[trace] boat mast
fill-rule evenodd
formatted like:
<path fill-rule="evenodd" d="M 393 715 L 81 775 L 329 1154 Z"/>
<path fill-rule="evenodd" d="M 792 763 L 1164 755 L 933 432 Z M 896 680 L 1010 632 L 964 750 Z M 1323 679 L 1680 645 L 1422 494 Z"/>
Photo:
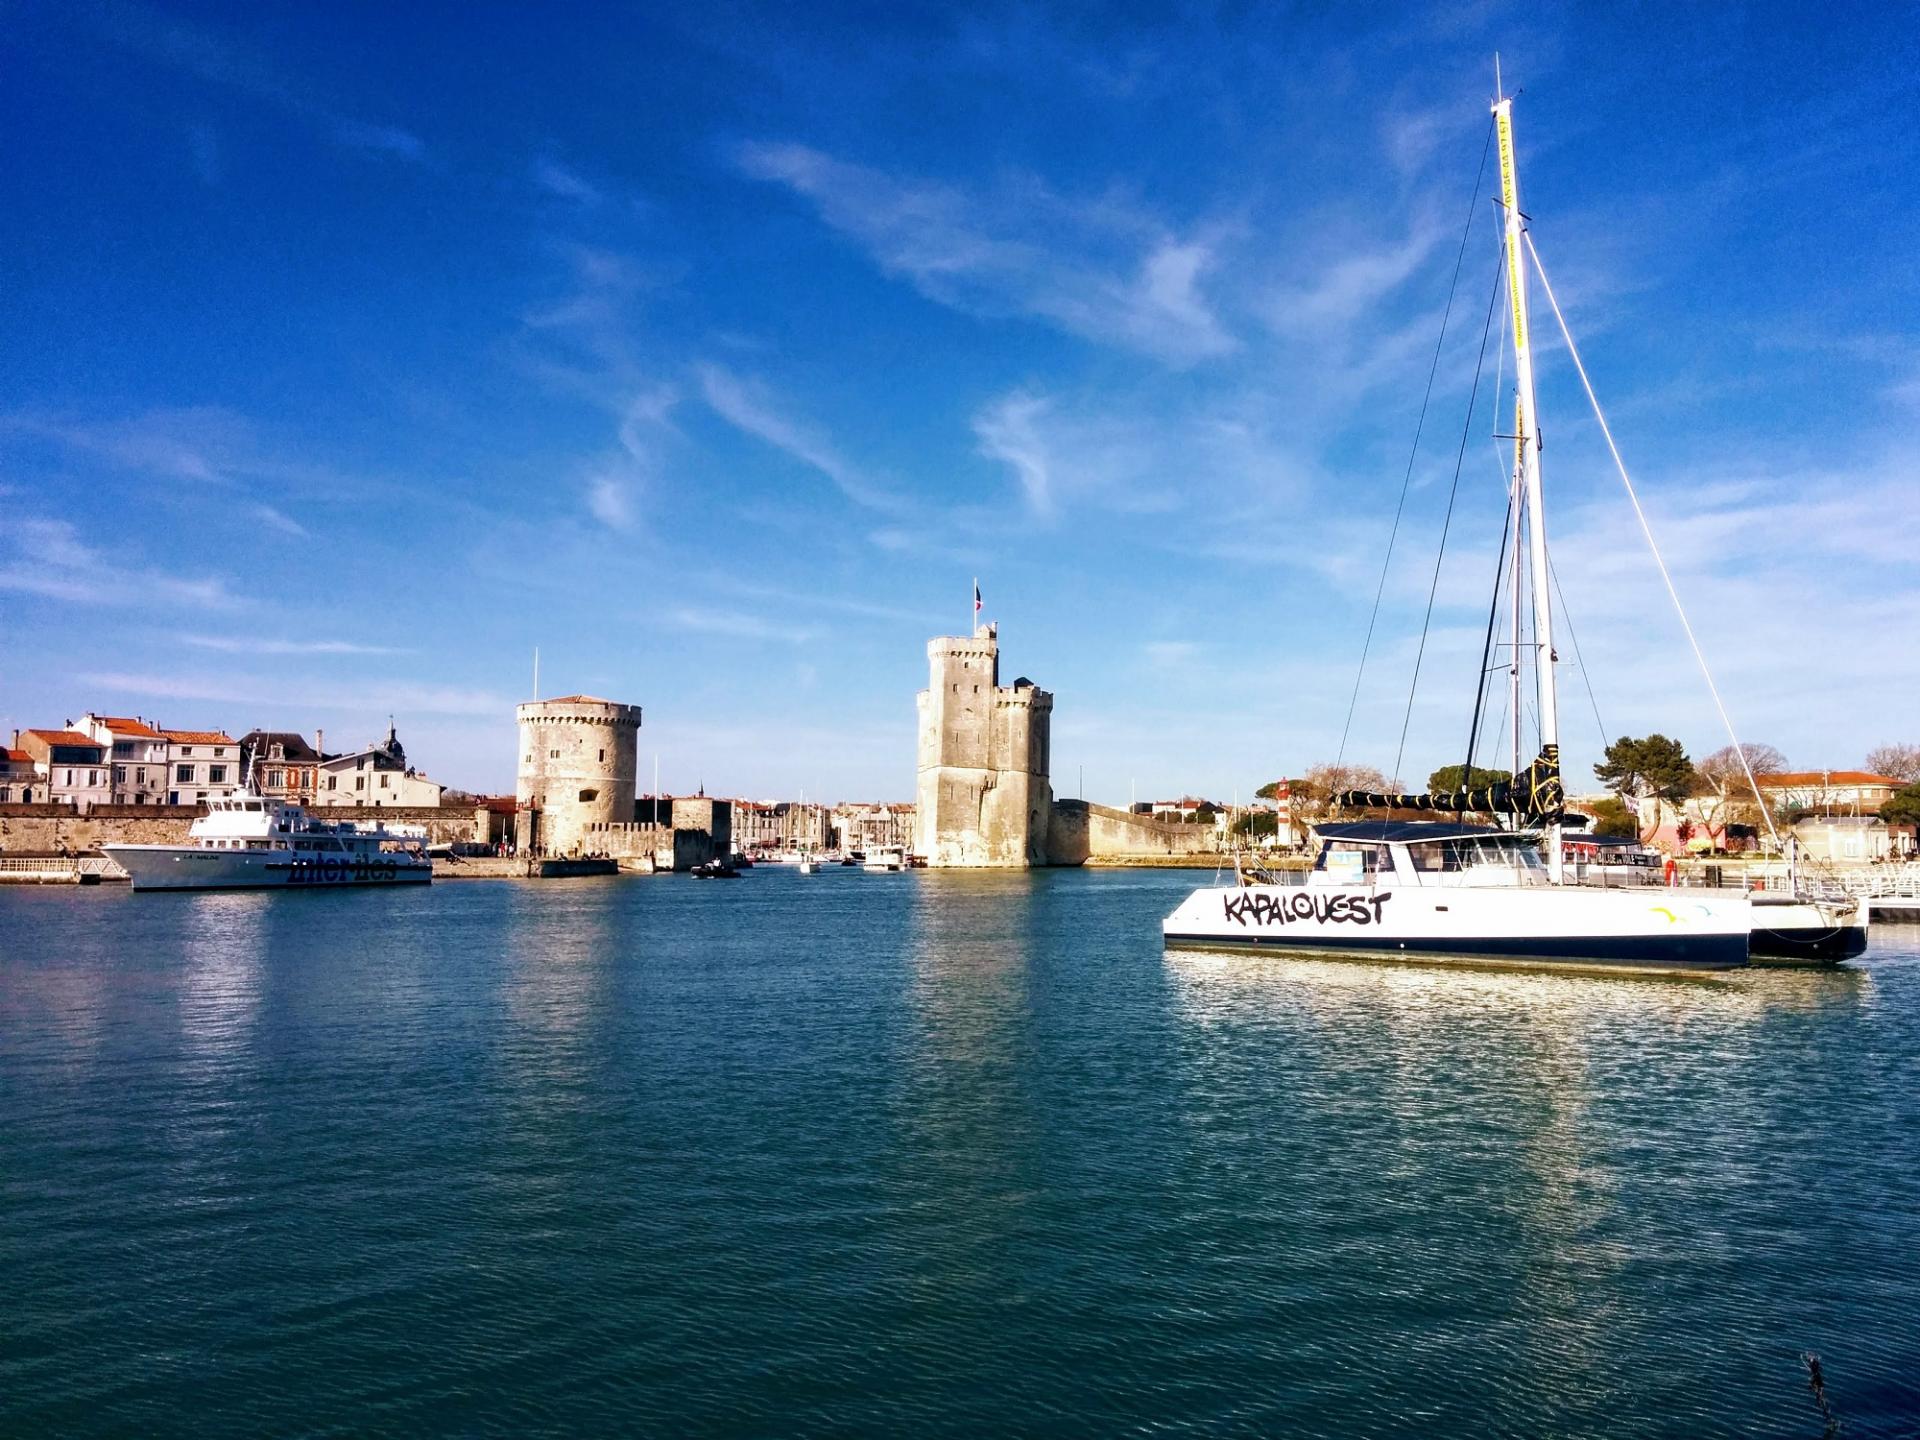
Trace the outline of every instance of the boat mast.
<path fill-rule="evenodd" d="M 1511 118 L 1512 98 L 1499 96 L 1494 107 L 1498 133 L 1503 206 L 1505 210 L 1505 245 L 1514 341 L 1518 408 L 1517 444 L 1520 448 L 1528 540 L 1541 751 L 1558 762 L 1557 702 L 1552 635 L 1551 596 L 1540 465 L 1541 448 L 1528 322 L 1528 287 L 1523 252 L 1524 221 L 1520 207 Z M 1560 826 L 1550 826 L 1548 864 L 1554 881 L 1563 876 Z"/>

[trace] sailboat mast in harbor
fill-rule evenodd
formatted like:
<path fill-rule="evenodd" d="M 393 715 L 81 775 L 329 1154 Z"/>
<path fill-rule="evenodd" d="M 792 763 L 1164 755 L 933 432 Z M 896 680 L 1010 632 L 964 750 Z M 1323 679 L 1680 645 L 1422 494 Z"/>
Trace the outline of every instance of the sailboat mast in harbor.
<path fill-rule="evenodd" d="M 1505 224 L 1504 239 L 1514 345 L 1517 394 L 1517 447 L 1520 454 L 1522 515 L 1527 530 L 1541 754 L 1558 763 L 1558 732 L 1550 580 L 1542 489 L 1541 449 L 1528 318 L 1527 273 L 1524 256 L 1524 218 L 1520 209 L 1510 99 L 1501 95 L 1494 104 Z M 1556 816 L 1549 828 L 1547 858 L 1552 879 L 1559 882 L 1563 873 L 1561 827 Z"/>

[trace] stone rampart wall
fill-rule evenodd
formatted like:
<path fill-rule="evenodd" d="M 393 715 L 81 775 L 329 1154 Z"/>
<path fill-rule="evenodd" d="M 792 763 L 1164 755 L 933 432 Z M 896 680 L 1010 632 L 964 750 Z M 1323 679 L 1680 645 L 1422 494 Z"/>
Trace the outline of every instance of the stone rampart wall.
<path fill-rule="evenodd" d="M 1077 800 L 1056 800 L 1048 832 L 1048 861 L 1054 865 L 1079 865 L 1107 860 L 1134 859 L 1210 854 L 1219 842 L 1212 826 L 1169 823 L 1133 813 Z"/>

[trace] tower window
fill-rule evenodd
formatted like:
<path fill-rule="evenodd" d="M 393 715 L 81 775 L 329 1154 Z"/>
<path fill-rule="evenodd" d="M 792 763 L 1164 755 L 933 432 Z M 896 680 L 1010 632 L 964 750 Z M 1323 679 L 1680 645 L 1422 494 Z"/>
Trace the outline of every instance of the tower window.
<path fill-rule="evenodd" d="M 598 793 L 597 789 L 588 788 L 580 790 L 578 796 L 579 802 L 591 802 L 597 800 Z"/>
<path fill-rule="evenodd" d="M 598 752 L 598 757 L 599 761 L 604 762 L 605 758 L 605 752 L 603 747 Z"/>

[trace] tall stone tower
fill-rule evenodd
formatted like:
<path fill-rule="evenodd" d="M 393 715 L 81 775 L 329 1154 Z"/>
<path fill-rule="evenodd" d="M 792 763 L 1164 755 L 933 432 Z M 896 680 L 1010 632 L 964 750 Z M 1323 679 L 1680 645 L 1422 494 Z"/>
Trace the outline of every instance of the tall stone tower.
<path fill-rule="evenodd" d="M 1021 867 L 1047 864 L 1047 834 L 1053 804 L 1049 775 L 1052 695 L 1023 678 L 1008 686 L 999 685 L 997 627 L 988 623 L 969 637 L 938 637 L 929 642 L 930 685 L 918 695 L 919 723 L 916 848 L 930 866 Z"/>
<path fill-rule="evenodd" d="M 637 734 L 642 722 L 642 707 L 577 695 L 519 705 L 516 709 L 520 749 L 516 791 L 516 839 L 522 852 L 568 853 L 580 841 L 586 824 L 635 821 Z"/>

